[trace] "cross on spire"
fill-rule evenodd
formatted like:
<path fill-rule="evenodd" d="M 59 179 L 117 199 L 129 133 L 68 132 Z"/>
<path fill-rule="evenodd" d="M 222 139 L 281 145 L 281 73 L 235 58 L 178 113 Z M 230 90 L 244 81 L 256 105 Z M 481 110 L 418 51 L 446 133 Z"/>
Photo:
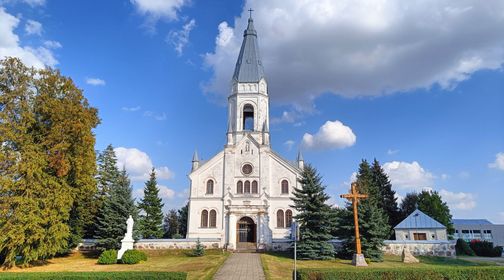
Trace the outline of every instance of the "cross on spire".
<path fill-rule="evenodd" d="M 248 10 L 250 14 L 249 18 L 252 18 L 252 13 L 254 10 L 250 8 L 249 10 Z"/>

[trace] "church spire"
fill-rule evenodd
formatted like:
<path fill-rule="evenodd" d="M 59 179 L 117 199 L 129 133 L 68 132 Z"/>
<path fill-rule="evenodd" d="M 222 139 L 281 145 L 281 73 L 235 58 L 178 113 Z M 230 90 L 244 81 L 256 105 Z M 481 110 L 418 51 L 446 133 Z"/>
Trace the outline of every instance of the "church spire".
<path fill-rule="evenodd" d="M 261 60 L 258 47 L 257 38 L 257 33 L 254 27 L 254 22 L 251 16 L 248 20 L 248 24 L 247 28 L 244 32 L 244 38 L 241 47 L 238 59 L 237 60 L 233 77 L 234 81 L 242 83 L 259 82 L 264 76 L 264 71 Z"/>
<path fill-rule="evenodd" d="M 198 155 L 197 150 L 195 150 L 193 155 L 192 162 L 192 171 L 196 170 L 199 166 L 199 159 Z"/>

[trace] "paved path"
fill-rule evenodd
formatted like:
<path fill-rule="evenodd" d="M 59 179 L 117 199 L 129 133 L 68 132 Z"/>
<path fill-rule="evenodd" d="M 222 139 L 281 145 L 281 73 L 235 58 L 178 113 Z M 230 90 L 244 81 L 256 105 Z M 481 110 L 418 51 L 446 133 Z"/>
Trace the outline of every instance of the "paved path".
<path fill-rule="evenodd" d="M 233 253 L 225 262 L 224 264 L 215 275 L 214 280 L 264 280 L 265 278 L 261 263 L 260 254 L 254 253 Z"/>

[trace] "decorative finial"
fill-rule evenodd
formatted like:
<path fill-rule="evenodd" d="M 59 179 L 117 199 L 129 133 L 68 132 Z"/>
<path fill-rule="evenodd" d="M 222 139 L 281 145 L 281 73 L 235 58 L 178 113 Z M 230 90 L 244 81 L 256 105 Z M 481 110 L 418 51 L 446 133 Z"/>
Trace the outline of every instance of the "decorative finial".
<path fill-rule="evenodd" d="M 248 10 L 250 14 L 249 18 L 252 18 L 252 13 L 254 10 L 250 8 L 249 10 Z"/>

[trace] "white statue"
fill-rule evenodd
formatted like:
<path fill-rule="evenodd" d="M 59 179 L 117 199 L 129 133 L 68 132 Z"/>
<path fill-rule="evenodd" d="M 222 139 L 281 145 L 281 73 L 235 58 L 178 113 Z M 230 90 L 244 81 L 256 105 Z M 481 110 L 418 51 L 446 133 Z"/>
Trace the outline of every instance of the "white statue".
<path fill-rule="evenodd" d="M 127 220 L 127 231 L 124 237 L 121 241 L 121 248 L 118 252 L 117 259 L 121 259 L 123 254 L 127 250 L 132 250 L 133 248 L 134 240 L 132 236 L 133 232 L 133 227 L 134 221 L 131 214 Z"/>
<path fill-rule="evenodd" d="M 132 236 L 133 231 L 133 227 L 134 221 L 131 214 L 127 220 L 127 231 L 124 238 L 125 240 L 129 240 L 133 239 Z"/>

